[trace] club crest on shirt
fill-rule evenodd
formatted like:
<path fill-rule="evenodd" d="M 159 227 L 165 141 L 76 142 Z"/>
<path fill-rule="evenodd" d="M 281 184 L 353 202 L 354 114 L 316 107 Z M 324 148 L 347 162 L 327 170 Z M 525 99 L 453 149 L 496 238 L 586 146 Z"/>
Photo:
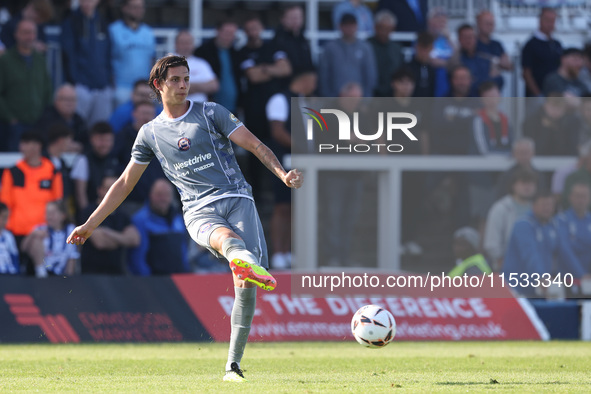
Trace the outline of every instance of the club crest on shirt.
<path fill-rule="evenodd" d="M 202 234 L 206 232 L 207 230 L 211 228 L 212 224 L 213 223 L 208 223 L 206 224 L 201 226 L 200 230 L 198 231 Z"/>
<path fill-rule="evenodd" d="M 239 120 L 234 114 L 230 113 L 230 120 L 236 124 L 238 124 L 240 121 Z"/>
<path fill-rule="evenodd" d="M 178 145 L 178 149 L 182 151 L 185 151 L 189 149 L 191 145 L 191 141 L 189 138 L 185 137 L 179 139 L 177 145 Z"/>

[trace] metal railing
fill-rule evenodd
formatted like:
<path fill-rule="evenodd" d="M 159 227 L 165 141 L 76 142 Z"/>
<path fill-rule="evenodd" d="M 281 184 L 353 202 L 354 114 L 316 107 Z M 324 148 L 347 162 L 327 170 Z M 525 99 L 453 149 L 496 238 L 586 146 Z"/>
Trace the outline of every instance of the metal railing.
<path fill-rule="evenodd" d="M 318 269 L 318 205 L 318 184 L 320 171 L 370 171 L 378 173 L 377 230 L 377 269 L 381 271 L 396 272 L 400 270 L 401 220 L 401 187 L 402 173 L 406 171 L 457 171 L 461 172 L 474 171 L 506 171 L 514 162 L 507 157 L 489 156 L 443 156 L 351 155 L 292 155 L 292 166 L 304 172 L 305 186 L 294 192 L 293 221 L 294 255 L 297 263 L 292 269 L 310 272 Z M 540 157 L 533 160 L 534 167 L 540 171 L 553 171 L 573 163 L 577 159 L 570 157 Z"/>

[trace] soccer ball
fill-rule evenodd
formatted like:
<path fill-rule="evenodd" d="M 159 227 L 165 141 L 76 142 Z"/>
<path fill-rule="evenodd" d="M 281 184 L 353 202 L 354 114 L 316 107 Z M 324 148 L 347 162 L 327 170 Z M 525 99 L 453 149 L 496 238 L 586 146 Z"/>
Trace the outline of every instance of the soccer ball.
<path fill-rule="evenodd" d="M 373 348 L 380 348 L 385 346 L 393 340 L 396 330 L 396 323 L 394 318 L 390 312 L 380 306 L 374 305 L 365 305 L 358 310 L 353 316 L 351 324 L 351 328 L 353 335 L 359 344 L 366 347 Z"/>

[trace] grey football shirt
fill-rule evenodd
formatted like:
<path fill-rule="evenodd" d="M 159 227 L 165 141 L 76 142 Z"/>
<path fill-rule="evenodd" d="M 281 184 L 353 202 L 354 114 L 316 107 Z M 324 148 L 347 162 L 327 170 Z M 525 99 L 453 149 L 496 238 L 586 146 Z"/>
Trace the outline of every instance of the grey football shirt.
<path fill-rule="evenodd" d="M 198 209 L 218 199 L 230 197 L 244 197 L 253 199 L 251 187 L 246 181 L 237 163 L 229 136 L 243 124 L 229 111 L 221 105 L 211 102 L 190 102 L 189 109 L 183 116 L 173 119 L 167 117 L 163 112 L 153 120 L 143 126 L 139 131 L 132 149 L 132 160 L 139 164 L 148 164 L 154 156 L 158 159 L 166 176 L 178 189 L 185 211 Z"/>

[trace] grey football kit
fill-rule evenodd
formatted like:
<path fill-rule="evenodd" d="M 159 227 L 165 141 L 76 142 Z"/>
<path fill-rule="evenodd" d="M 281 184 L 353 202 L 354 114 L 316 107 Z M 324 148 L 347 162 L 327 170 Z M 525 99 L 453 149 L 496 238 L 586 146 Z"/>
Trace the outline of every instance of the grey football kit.
<path fill-rule="evenodd" d="M 184 220 L 190 235 L 197 243 L 206 248 L 218 257 L 223 257 L 209 245 L 209 239 L 212 232 L 219 227 L 226 227 L 231 229 L 244 240 L 247 249 L 257 257 L 261 266 L 268 268 L 267 249 L 260 220 L 254 204 L 251 187 L 246 181 L 237 163 L 229 136 L 238 128 L 243 125 L 233 114 L 221 105 L 211 102 L 190 102 L 189 108 L 185 114 L 172 120 L 163 113 L 140 128 L 132 150 L 132 161 L 146 166 L 154 157 L 159 161 L 166 176 L 176 187 L 181 197 Z"/>

